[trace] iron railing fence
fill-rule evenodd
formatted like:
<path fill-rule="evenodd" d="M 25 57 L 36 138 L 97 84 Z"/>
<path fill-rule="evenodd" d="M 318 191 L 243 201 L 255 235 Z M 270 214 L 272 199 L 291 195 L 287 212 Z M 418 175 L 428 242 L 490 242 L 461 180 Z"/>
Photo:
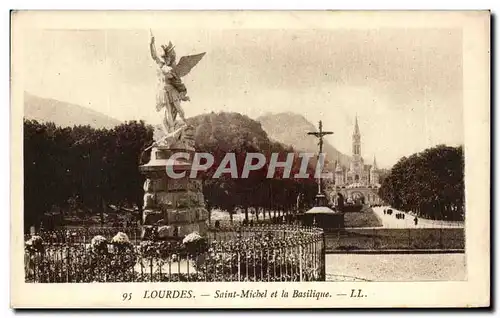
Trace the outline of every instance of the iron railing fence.
<path fill-rule="evenodd" d="M 108 228 L 103 231 L 97 231 L 102 228 L 44 232 L 37 233 L 36 239 L 26 237 L 25 260 L 25 282 L 57 283 L 70 282 L 78 283 L 99 282 L 150 282 L 185 281 L 325 281 L 325 238 L 322 229 L 285 225 L 249 226 L 244 226 L 228 231 L 209 232 L 206 241 L 202 244 L 184 243 L 180 240 L 168 241 L 143 241 L 139 239 L 140 230 L 136 228 Z M 127 242 L 109 242 L 116 233 L 115 229 L 130 236 Z M 105 237 L 106 241 L 94 242 L 92 238 L 97 235 Z"/>

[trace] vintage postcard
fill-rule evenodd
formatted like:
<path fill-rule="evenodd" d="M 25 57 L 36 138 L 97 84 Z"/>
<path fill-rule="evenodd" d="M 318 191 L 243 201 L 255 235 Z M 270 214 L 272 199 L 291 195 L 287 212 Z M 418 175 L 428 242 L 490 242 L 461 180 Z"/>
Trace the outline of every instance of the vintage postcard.
<path fill-rule="evenodd" d="M 490 11 L 386 11 L 347 12 L 311 11 L 14 11 L 11 16 L 11 306 L 17 308 L 317 308 L 489 307 L 490 303 Z"/>

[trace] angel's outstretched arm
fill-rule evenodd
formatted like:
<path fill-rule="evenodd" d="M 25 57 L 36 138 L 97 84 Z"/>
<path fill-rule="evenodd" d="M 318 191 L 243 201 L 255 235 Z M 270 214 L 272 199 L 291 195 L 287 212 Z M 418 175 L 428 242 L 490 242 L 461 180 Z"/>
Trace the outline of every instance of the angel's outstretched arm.
<path fill-rule="evenodd" d="M 152 59 L 158 64 L 161 64 L 161 61 L 157 55 L 155 44 L 155 38 L 153 37 L 151 37 L 150 47 L 151 55 Z"/>

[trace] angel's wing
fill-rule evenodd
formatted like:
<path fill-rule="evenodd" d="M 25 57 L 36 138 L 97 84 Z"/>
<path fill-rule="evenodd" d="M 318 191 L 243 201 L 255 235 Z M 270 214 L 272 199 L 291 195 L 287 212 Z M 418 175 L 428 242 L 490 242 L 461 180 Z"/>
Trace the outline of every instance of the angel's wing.
<path fill-rule="evenodd" d="M 173 70 L 179 77 L 183 77 L 188 74 L 191 70 L 203 57 L 206 53 L 200 53 L 200 54 L 185 56 L 181 57 L 178 63 L 173 69 Z"/>

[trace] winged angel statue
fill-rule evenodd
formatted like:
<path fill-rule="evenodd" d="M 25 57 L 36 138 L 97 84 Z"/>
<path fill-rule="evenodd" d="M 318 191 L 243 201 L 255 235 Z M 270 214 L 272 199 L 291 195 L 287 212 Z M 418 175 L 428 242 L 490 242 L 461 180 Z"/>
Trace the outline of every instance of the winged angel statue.
<path fill-rule="evenodd" d="M 167 136 L 175 133 L 176 119 L 178 114 L 182 121 L 183 125 L 187 125 L 181 103 L 183 101 L 189 101 L 190 99 L 187 95 L 187 90 L 181 79 L 188 74 L 191 70 L 203 57 L 205 53 L 180 57 L 179 63 L 176 63 L 176 55 L 173 44 L 170 42 L 166 45 L 161 45 L 163 53 L 158 57 L 155 45 L 155 39 L 151 32 L 151 40 L 150 45 L 151 55 L 157 66 L 156 70 L 157 74 L 157 85 L 156 108 L 158 112 L 164 109 L 165 113 L 162 125 L 164 131 Z"/>

